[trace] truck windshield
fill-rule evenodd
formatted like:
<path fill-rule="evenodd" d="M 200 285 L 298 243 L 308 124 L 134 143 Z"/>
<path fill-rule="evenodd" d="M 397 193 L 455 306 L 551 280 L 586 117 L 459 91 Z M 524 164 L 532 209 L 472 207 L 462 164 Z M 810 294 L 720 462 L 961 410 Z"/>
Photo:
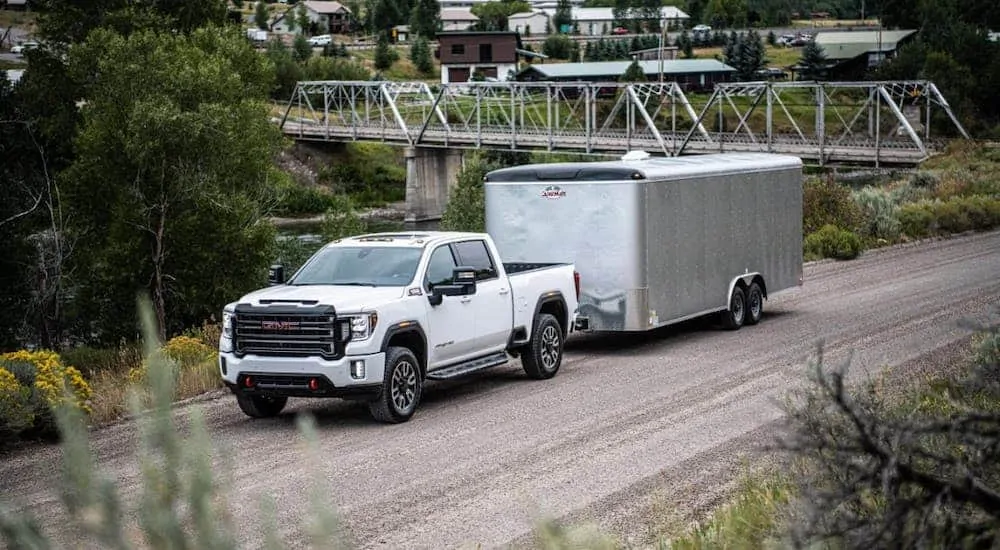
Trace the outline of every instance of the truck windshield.
<path fill-rule="evenodd" d="M 423 250 L 419 248 L 399 247 L 328 247 L 322 249 L 313 256 L 288 284 L 297 286 L 306 285 L 394 286 L 405 286 L 413 280 Z"/>

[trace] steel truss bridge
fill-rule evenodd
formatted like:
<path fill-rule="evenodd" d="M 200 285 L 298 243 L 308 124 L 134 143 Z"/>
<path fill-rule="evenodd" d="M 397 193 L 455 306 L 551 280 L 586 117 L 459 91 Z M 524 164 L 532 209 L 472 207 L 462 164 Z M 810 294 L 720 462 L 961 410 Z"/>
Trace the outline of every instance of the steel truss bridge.
<path fill-rule="evenodd" d="M 927 81 L 815 82 L 756 82 L 717 84 L 712 94 L 685 93 L 677 83 L 621 83 L 487 82 L 435 85 L 419 82 L 361 81 L 299 81 L 278 122 L 285 135 L 302 141 L 377 141 L 415 147 L 479 148 L 613 154 L 639 149 L 671 156 L 720 152 L 768 152 L 790 154 L 818 163 L 915 164 L 942 149 L 951 138 L 970 138 L 935 85 Z"/>

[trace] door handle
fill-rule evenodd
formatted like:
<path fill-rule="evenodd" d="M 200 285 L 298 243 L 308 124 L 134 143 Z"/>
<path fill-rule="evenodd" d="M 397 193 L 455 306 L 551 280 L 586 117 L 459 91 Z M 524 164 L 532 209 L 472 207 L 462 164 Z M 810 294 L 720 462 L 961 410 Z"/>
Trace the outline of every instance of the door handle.
<path fill-rule="evenodd" d="M 509 293 L 509 289 L 507 288 L 501 288 L 499 292 L 500 295 L 505 295 Z"/>
<path fill-rule="evenodd" d="M 462 303 L 468 303 L 472 300 L 471 299 L 470 297 L 464 297 L 460 299 L 461 304 Z"/>

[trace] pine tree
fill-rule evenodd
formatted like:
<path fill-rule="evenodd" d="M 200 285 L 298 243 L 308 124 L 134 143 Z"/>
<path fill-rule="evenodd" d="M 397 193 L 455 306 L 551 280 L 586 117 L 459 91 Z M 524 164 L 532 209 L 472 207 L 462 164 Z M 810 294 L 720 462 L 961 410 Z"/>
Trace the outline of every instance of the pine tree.
<path fill-rule="evenodd" d="M 569 27 L 573 25 L 572 12 L 572 8 L 570 0 L 558 0 L 556 10 L 552 18 L 552 22 L 557 32 L 562 34 L 564 26 Z"/>
<path fill-rule="evenodd" d="M 378 40 L 374 54 L 374 65 L 377 70 L 383 71 L 391 67 L 395 61 L 394 53 L 390 47 L 388 38 L 385 32 L 381 32 L 379 35 Z"/>
<path fill-rule="evenodd" d="M 410 29 L 413 34 L 429 38 L 434 37 L 439 29 L 441 23 L 440 16 L 440 3 L 436 0 L 417 0 L 412 10 L 410 18 Z"/>
<path fill-rule="evenodd" d="M 263 30 L 267 30 L 269 26 L 269 12 L 268 5 L 262 0 L 260 0 L 256 3 L 254 20 L 259 29 Z"/>
<path fill-rule="evenodd" d="M 638 60 L 633 60 L 625 72 L 620 78 L 620 82 L 643 82 L 647 81 L 645 72 L 639 64 Z"/>
<path fill-rule="evenodd" d="M 812 41 L 808 41 L 804 47 L 802 53 L 799 63 L 800 67 L 800 77 L 804 80 L 819 80 L 824 76 L 827 64 L 827 60 L 824 52 L 821 46 Z"/>
<path fill-rule="evenodd" d="M 428 74 L 432 72 L 434 68 L 429 45 L 426 38 L 422 36 L 418 36 L 411 47 L 410 56 L 412 62 L 417 70 L 424 74 Z"/>

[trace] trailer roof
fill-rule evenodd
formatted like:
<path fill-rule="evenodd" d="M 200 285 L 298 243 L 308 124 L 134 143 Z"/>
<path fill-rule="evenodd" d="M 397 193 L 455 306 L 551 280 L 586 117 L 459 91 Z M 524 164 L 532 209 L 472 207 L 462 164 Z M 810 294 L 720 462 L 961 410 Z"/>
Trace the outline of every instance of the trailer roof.
<path fill-rule="evenodd" d="M 652 157 L 636 160 L 627 159 L 610 161 L 552 163 L 531 164 L 495 170 L 486 174 L 484 182 L 544 182 L 549 181 L 580 182 L 639 180 L 665 180 L 721 174 L 743 173 L 756 171 L 795 168 L 801 168 L 802 162 L 799 157 L 764 153 L 719 153 L 676 157 Z"/>

